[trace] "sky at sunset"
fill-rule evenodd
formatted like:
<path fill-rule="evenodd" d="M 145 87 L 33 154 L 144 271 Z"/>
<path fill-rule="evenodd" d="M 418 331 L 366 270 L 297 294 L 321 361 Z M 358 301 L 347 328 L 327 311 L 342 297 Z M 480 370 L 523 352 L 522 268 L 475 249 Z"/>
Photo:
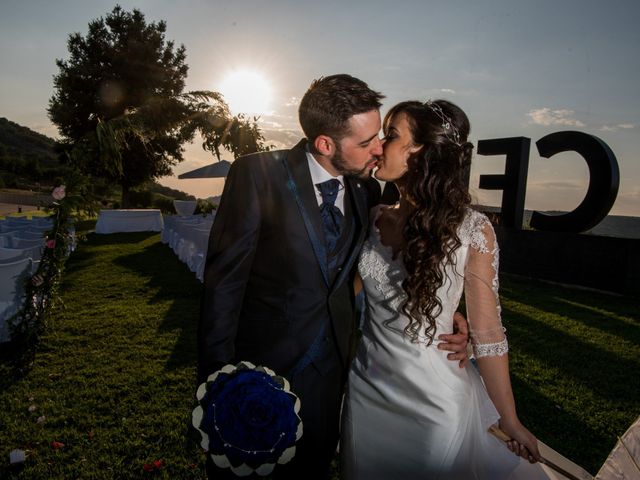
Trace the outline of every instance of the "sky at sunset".
<path fill-rule="evenodd" d="M 576 130 L 595 135 L 608 144 L 618 159 L 621 177 L 620 190 L 611 214 L 640 216 L 640 3 L 636 0 L 607 2 L 587 0 L 489 1 L 356 1 L 256 0 L 180 1 L 142 0 L 119 2 L 124 9 L 140 8 L 148 21 L 167 21 L 167 39 L 186 46 L 188 70 L 187 90 L 218 90 L 246 110 L 246 95 L 237 96 L 238 77 L 228 79 L 233 72 L 250 72 L 246 90 L 261 94 L 249 103 L 254 106 L 266 137 L 276 148 L 293 146 L 301 136 L 297 120 L 297 104 L 313 78 L 334 73 L 351 73 L 386 95 L 382 113 L 401 100 L 447 98 L 465 109 L 472 123 L 472 140 L 526 135 L 532 142 L 526 201 L 527 209 L 570 210 L 577 206 L 586 192 L 589 171 L 583 159 L 573 152 L 546 159 L 539 156 L 534 143 L 547 134 L 563 130 Z M 55 138 L 59 134 L 46 116 L 47 103 L 53 92 L 52 77 L 57 71 L 54 59 L 68 57 L 66 42 L 70 32 L 86 34 L 88 22 L 110 12 L 116 3 L 98 0 L 20 1 L 3 0 L 0 6 L 0 116 Z M 471 181 L 472 193 L 478 203 L 500 205 L 500 193 L 477 189 L 479 174 L 504 173 L 504 158 L 475 155 Z M 224 180 L 180 180 L 170 177 L 161 179 L 161 183 L 201 197 L 219 195 Z M 176 175 L 214 161 L 213 157 L 197 144 L 186 146 L 185 161 L 175 168 Z"/>

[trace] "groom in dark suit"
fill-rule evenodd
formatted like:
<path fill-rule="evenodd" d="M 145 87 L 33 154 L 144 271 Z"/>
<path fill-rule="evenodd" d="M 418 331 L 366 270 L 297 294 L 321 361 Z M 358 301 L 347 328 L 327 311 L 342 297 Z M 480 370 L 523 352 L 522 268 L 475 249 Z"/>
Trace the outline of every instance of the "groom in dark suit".
<path fill-rule="evenodd" d="M 348 75 L 334 75 L 314 81 L 302 99 L 299 109 L 299 119 L 306 138 L 289 150 L 253 154 L 237 159 L 231 167 L 211 233 L 204 277 L 204 292 L 198 336 L 198 374 L 200 382 L 223 365 L 243 360 L 269 367 L 290 381 L 292 390 L 300 399 L 304 433 L 297 446 L 296 455 L 290 463 L 276 466 L 273 475 L 277 478 L 326 478 L 337 444 L 341 398 L 352 349 L 355 331 L 353 280 L 358 254 L 367 233 L 369 209 L 379 201 L 379 186 L 369 175 L 382 151 L 380 109 L 382 95 L 372 90 L 362 81 Z M 461 352 L 466 346 L 466 331 L 450 339 L 451 350 Z M 218 470 L 209 462 L 209 478 L 227 478 L 231 472 Z"/>

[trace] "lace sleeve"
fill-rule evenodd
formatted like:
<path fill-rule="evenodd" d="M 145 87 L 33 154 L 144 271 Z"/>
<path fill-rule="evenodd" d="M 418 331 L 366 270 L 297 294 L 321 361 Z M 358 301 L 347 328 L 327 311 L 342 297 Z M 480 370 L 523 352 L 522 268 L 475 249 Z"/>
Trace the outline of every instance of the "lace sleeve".
<path fill-rule="evenodd" d="M 467 262 L 465 269 L 465 294 L 471 341 L 476 358 L 488 356 L 500 356 L 508 353 L 508 345 L 504 328 L 501 321 L 501 310 L 498 293 L 499 250 L 492 224 L 483 214 L 478 222 L 474 222 Z"/>

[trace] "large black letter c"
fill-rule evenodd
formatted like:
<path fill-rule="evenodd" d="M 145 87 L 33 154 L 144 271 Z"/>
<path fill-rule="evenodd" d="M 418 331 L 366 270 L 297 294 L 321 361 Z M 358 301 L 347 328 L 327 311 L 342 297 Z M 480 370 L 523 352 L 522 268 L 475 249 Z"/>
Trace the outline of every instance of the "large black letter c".
<path fill-rule="evenodd" d="M 588 165 L 590 175 L 588 189 L 584 198 L 577 208 L 570 212 L 560 215 L 549 215 L 534 211 L 530 220 L 530 226 L 535 229 L 550 231 L 582 232 L 593 228 L 607 215 L 614 203 L 619 189 L 619 168 L 615 155 L 604 141 L 592 135 L 576 131 L 563 131 L 547 135 L 536 142 L 537 149 L 542 157 L 548 158 L 558 153 L 569 151 L 576 151 L 584 158 Z"/>

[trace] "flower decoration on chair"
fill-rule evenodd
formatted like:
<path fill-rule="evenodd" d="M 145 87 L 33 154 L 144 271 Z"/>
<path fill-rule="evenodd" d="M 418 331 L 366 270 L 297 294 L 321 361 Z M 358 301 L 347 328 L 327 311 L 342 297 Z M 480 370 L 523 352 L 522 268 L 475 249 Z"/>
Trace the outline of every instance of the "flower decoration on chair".
<path fill-rule="evenodd" d="M 59 300 L 59 290 L 67 258 L 76 247 L 76 237 L 74 223 L 74 215 L 80 212 L 93 213 L 94 209 L 89 190 L 91 183 L 89 178 L 72 169 L 66 174 L 66 184 L 55 187 L 51 193 L 53 200 L 46 208 L 50 227 L 46 231 L 46 239 L 36 272 L 25 279 L 23 302 L 20 310 L 7 321 L 14 355 L 13 362 L 20 367 L 20 372 L 26 372 L 33 363 L 38 340 L 45 327 L 46 320 L 53 307 Z"/>
<path fill-rule="evenodd" d="M 66 189 L 65 185 L 61 185 L 57 187 L 52 191 L 52 197 L 57 201 L 59 201 L 65 198 L 66 194 Z"/>
<path fill-rule="evenodd" d="M 196 394 L 199 404 L 193 411 L 192 419 L 194 427 L 200 432 L 202 439 L 201 444 L 219 468 L 230 468 L 237 476 L 247 476 L 254 472 L 262 476 L 269 475 L 277 464 L 285 464 L 295 456 L 295 443 L 302 437 L 302 423 L 298 413 L 300 409 L 300 399 L 289 389 L 289 382 L 266 367 L 256 366 L 248 362 L 240 362 L 236 366 L 227 365 L 208 377 L 207 381 L 200 385 Z"/>

